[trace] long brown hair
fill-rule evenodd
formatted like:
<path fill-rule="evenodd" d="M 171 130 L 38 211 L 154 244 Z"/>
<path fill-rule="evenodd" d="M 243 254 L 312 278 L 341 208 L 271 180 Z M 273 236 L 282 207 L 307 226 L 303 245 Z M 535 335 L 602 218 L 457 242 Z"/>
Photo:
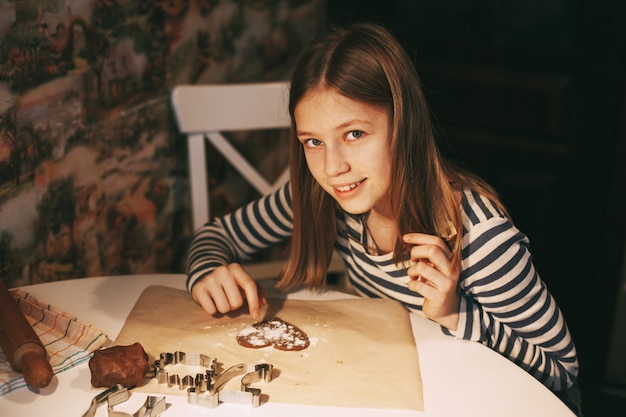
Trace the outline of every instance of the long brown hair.
<path fill-rule="evenodd" d="M 398 265 L 407 258 L 409 248 L 400 240 L 403 233 L 420 232 L 438 235 L 447 240 L 451 248 L 454 265 L 459 269 L 462 237 L 461 210 L 454 194 L 454 187 L 467 186 L 490 198 L 506 213 L 494 190 L 480 179 L 459 169 L 442 157 L 437 146 L 431 114 L 423 93 L 419 76 L 408 54 L 388 30 L 376 24 L 358 23 L 344 29 L 335 29 L 320 41 L 312 45 L 300 58 L 294 70 L 290 86 L 289 111 L 292 119 L 290 149 L 290 164 L 294 222 L 289 257 L 277 287 L 284 290 L 303 284 L 312 287 L 324 285 L 327 270 L 336 239 L 336 205 L 333 198 L 321 188 L 309 172 L 301 143 L 297 140 L 294 109 L 305 94 L 317 87 L 330 88 L 351 99 L 377 106 L 392 108 L 392 135 L 390 152 L 394 169 L 391 180 L 391 204 L 400 234 L 397 238 L 394 251 L 394 260 Z"/>

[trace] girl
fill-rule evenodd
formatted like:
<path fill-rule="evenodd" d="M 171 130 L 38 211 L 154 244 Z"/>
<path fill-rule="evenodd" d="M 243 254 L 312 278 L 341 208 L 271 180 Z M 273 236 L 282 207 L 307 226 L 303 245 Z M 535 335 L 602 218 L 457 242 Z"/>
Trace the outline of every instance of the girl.
<path fill-rule="evenodd" d="M 557 393 L 573 387 L 578 373 L 577 353 L 562 314 L 533 266 L 526 236 L 514 227 L 494 190 L 480 179 L 457 168 L 439 154 L 428 109 L 415 68 L 405 51 L 389 32 L 380 26 L 360 23 L 344 30 L 336 30 L 306 51 L 296 65 L 291 82 L 289 104 L 292 126 L 290 150 L 290 182 L 276 192 L 200 228 L 191 245 L 187 262 L 188 287 L 194 300 L 210 314 L 223 313 L 240 308 L 245 301 L 255 318 L 264 300 L 254 281 L 238 262 L 256 251 L 291 237 L 290 254 L 277 287 L 283 291 L 301 285 L 320 288 L 324 283 L 333 248 L 338 248 L 346 265 L 352 286 L 364 297 L 390 297 L 441 325 L 442 331 L 454 337 L 483 343 L 510 359 Z"/>

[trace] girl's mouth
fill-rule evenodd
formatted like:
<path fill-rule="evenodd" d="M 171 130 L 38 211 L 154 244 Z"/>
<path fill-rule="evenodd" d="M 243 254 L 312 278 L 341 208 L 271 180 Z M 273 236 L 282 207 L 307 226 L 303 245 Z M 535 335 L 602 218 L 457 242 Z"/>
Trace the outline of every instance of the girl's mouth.
<path fill-rule="evenodd" d="M 358 187 L 363 181 L 360 181 L 355 183 L 343 186 L 335 187 L 335 190 L 342 193 L 348 192 Z"/>

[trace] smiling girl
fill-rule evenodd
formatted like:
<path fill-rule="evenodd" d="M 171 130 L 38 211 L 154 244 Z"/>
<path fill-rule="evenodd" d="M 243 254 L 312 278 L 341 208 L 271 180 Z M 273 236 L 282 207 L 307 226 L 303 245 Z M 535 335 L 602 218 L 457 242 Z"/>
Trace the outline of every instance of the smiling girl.
<path fill-rule="evenodd" d="M 576 350 L 561 312 L 532 264 L 528 239 L 513 224 L 494 190 L 479 178 L 459 169 L 441 156 L 418 74 L 405 51 L 388 31 L 378 25 L 358 24 L 333 32 L 305 52 L 295 67 L 290 88 L 289 107 L 292 123 L 290 150 L 290 182 L 278 191 L 204 226 L 196 234 L 190 248 L 187 265 L 188 287 L 194 300 L 210 314 L 225 313 L 240 308 L 246 301 L 252 316 L 257 317 L 264 301 L 255 283 L 239 262 L 261 249 L 290 238 L 290 255 L 276 287 L 284 291 L 298 286 L 323 287 L 333 248 L 338 250 L 345 262 L 352 287 L 364 297 L 388 297 L 440 324 L 443 332 L 455 338 L 480 342 L 509 358 L 555 392 L 562 393 L 575 385 L 578 369 Z"/>

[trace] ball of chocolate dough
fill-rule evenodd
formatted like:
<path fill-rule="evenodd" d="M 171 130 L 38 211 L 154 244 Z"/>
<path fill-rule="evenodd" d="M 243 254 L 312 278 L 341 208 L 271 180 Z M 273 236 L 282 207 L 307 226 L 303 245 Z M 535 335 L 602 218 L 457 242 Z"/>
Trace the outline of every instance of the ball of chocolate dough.
<path fill-rule="evenodd" d="M 120 384 L 129 389 L 141 384 L 150 368 L 148 355 L 144 350 L 139 342 L 126 346 L 115 346 L 95 351 L 89 362 L 89 368 L 91 372 L 91 383 L 93 387 L 111 387 L 117 384 Z"/>

